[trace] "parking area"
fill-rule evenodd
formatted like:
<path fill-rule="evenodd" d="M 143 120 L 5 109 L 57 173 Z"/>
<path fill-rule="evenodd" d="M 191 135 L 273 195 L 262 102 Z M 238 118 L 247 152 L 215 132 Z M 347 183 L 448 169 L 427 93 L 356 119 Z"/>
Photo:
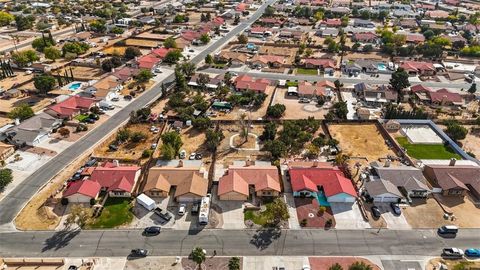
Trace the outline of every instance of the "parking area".
<path fill-rule="evenodd" d="M 219 213 L 222 216 L 223 224 L 217 228 L 228 229 L 245 229 L 244 218 L 244 205 L 243 201 L 225 201 L 215 200 L 214 203 L 219 209 Z"/>
<path fill-rule="evenodd" d="M 388 229 L 411 229 L 410 225 L 403 214 L 403 212 L 401 215 L 397 215 L 393 214 L 392 210 L 389 204 L 376 203 L 375 205 L 377 206 L 382 214 L 382 216 L 386 223 Z"/>
<path fill-rule="evenodd" d="M 370 224 L 365 221 L 357 203 L 352 204 L 348 203 L 330 203 L 331 208 L 335 218 L 336 224 L 336 229 L 360 229 L 371 228 Z"/>

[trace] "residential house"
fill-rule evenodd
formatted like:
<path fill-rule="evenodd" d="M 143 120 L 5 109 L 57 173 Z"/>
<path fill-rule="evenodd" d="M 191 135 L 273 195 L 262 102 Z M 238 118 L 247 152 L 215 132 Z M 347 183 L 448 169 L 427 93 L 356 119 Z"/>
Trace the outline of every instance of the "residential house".
<path fill-rule="evenodd" d="M 91 200 L 96 200 L 98 197 L 101 190 L 101 187 L 99 183 L 94 181 L 88 180 L 83 180 L 81 181 L 69 182 L 69 183 L 65 191 L 63 192 L 62 197 L 67 199 L 71 203 L 90 203 Z"/>
<path fill-rule="evenodd" d="M 356 114 L 358 118 L 358 119 L 365 120 L 369 120 L 371 115 L 371 113 L 369 109 L 367 108 L 359 108 L 356 110 Z"/>
<path fill-rule="evenodd" d="M 226 50 L 222 50 L 221 52 L 215 55 L 216 60 L 220 62 L 228 62 L 232 64 L 233 65 L 242 65 L 246 63 L 248 59 L 248 55 L 244 53 L 228 51 Z"/>
<path fill-rule="evenodd" d="M 26 145 L 31 146 L 35 146 L 42 142 L 46 140 L 52 132 L 61 126 L 63 121 L 48 114 L 43 112 L 30 118 L 25 120 L 18 125 L 14 126 L 10 128 L 5 131 L 5 135 L 8 142 L 17 146 L 22 146 Z"/>
<path fill-rule="evenodd" d="M 253 58 L 248 61 L 253 68 L 269 68 L 267 67 L 274 68 L 279 68 L 284 66 L 287 64 L 285 58 L 280 56 L 272 55 L 255 55 Z"/>
<path fill-rule="evenodd" d="M 391 119 L 389 120 L 383 124 L 383 125 L 387 131 L 392 132 L 397 132 L 401 129 L 401 125 L 398 121 Z"/>
<path fill-rule="evenodd" d="M 9 157 L 14 154 L 15 150 L 15 149 L 14 145 L 6 144 L 2 142 L 0 142 L 0 160 L 5 160 Z"/>
<path fill-rule="evenodd" d="M 273 32 L 269 29 L 271 28 L 261 27 L 253 27 L 248 31 L 248 35 L 252 37 L 262 38 L 266 36 L 270 36 L 272 33 Z"/>
<path fill-rule="evenodd" d="M 374 44 L 378 43 L 379 39 L 379 38 L 375 33 L 369 32 L 362 32 L 358 33 L 354 33 L 352 36 L 352 41 L 355 42 L 371 43 Z"/>
<path fill-rule="evenodd" d="M 306 68 L 310 68 L 308 69 L 314 68 L 319 69 L 328 73 L 329 72 L 334 71 L 336 67 L 336 62 L 334 59 L 326 58 L 306 58 L 301 60 L 301 64 Z"/>
<path fill-rule="evenodd" d="M 359 19 L 354 19 L 354 27 L 370 28 L 374 28 L 376 27 L 374 23 L 373 22 L 369 20 Z"/>
<path fill-rule="evenodd" d="M 433 19 L 444 19 L 448 18 L 449 14 L 447 11 L 441 10 L 430 10 L 426 12 L 425 13 L 425 17 Z"/>
<path fill-rule="evenodd" d="M 136 68 L 130 67 L 122 67 L 124 68 L 117 69 L 113 71 L 112 71 L 111 75 L 115 76 L 117 79 L 117 81 L 123 84 L 127 83 L 134 78 L 138 74 L 140 70 Z"/>
<path fill-rule="evenodd" d="M 95 83 L 91 86 L 86 88 L 85 92 L 89 93 L 93 96 L 99 98 L 104 98 L 108 97 L 111 93 L 115 93 L 123 89 L 123 85 L 122 85 L 117 77 L 113 75 L 108 75 Z"/>
<path fill-rule="evenodd" d="M 141 168 L 137 166 L 121 166 L 117 161 L 112 162 L 106 162 L 96 167 L 86 167 L 82 173 L 85 177 L 92 181 L 99 183 L 102 189 L 105 189 L 110 197 L 131 197 L 132 194 L 140 176 L 141 172 Z"/>
<path fill-rule="evenodd" d="M 398 93 L 389 86 L 387 85 L 368 85 L 364 83 L 360 83 L 355 85 L 354 84 L 354 89 L 357 94 L 361 95 L 368 104 L 376 106 L 380 106 L 387 103 L 397 102 Z"/>
<path fill-rule="evenodd" d="M 205 173 L 201 166 L 190 166 L 192 167 L 183 166 L 183 161 L 180 161 L 178 167 L 168 166 L 158 166 L 152 167 L 149 171 L 144 189 L 143 190 L 145 194 L 151 197 L 167 197 L 171 194 L 176 201 L 181 203 L 201 201 L 202 197 L 207 196 L 208 181 L 205 177 Z"/>
<path fill-rule="evenodd" d="M 330 37 L 334 38 L 338 36 L 339 32 L 340 31 L 336 28 L 326 27 L 328 28 L 323 28 L 318 30 L 315 34 L 316 35 L 322 37 Z"/>
<path fill-rule="evenodd" d="M 299 98 L 300 97 L 304 97 L 309 98 L 320 96 L 326 96 L 326 92 L 325 87 L 316 84 L 312 84 L 308 82 L 300 82 L 297 89 Z"/>
<path fill-rule="evenodd" d="M 253 164 L 249 161 L 247 161 L 245 166 L 230 166 L 224 176 L 220 177 L 218 188 L 218 195 L 220 200 L 231 200 L 244 201 L 248 200 L 250 196 L 263 197 L 277 197 L 281 191 L 280 178 L 277 167 L 273 166 L 258 166 Z"/>
<path fill-rule="evenodd" d="M 209 89 L 217 89 L 219 84 L 223 84 L 224 76 L 224 74 L 220 74 L 212 78 L 210 76 L 208 82 L 205 86 Z M 200 78 L 200 72 L 199 74 L 198 72 L 193 75 L 188 83 L 189 86 L 198 87 L 200 86 L 198 82 L 199 76 Z"/>
<path fill-rule="evenodd" d="M 254 91 L 258 93 L 265 93 L 268 87 L 271 85 L 271 81 L 267 79 L 262 78 L 260 79 L 254 79 L 251 77 L 247 75 L 239 75 L 234 81 L 235 85 L 235 89 L 238 91 Z"/>
<path fill-rule="evenodd" d="M 365 183 L 365 189 L 367 193 L 376 202 L 397 202 L 406 198 L 426 198 L 431 193 L 431 189 L 428 187 L 427 182 L 421 170 L 417 168 L 409 166 L 391 166 L 390 161 L 387 160 L 383 166 L 377 162 L 373 162 L 370 164 L 371 168 L 371 174 L 369 177 L 369 182 Z"/>
<path fill-rule="evenodd" d="M 163 60 L 156 55 L 152 53 L 140 57 L 137 61 L 138 67 L 140 69 L 145 69 L 152 70 Z"/>
<path fill-rule="evenodd" d="M 399 26 L 403 28 L 413 29 L 418 27 L 418 25 L 417 21 L 413 18 L 404 18 L 400 20 L 399 20 L 397 24 Z"/>
<path fill-rule="evenodd" d="M 455 159 L 451 160 L 449 165 L 425 165 L 424 170 L 424 175 L 432 184 L 435 188 L 439 188 L 444 196 L 465 196 L 468 191 L 478 197 L 480 194 L 480 167 L 469 165 L 456 165 Z"/>
<path fill-rule="evenodd" d="M 282 26 L 284 22 L 283 19 L 274 18 L 268 17 L 262 17 L 264 18 L 260 18 L 258 21 L 260 24 L 269 27 L 278 27 Z"/>
<path fill-rule="evenodd" d="M 444 88 L 436 91 L 429 91 L 427 94 L 430 99 L 430 103 L 437 105 L 444 106 L 460 106 L 464 105 L 464 100 L 462 96 L 458 93 L 454 92 L 451 92 Z"/>
<path fill-rule="evenodd" d="M 290 162 L 287 166 L 294 197 L 303 197 L 326 198 L 327 203 L 354 203 L 357 197 L 357 193 L 350 179 L 346 178 L 343 172 L 338 168 L 328 163 L 312 162 Z"/>
<path fill-rule="evenodd" d="M 336 28 L 341 27 L 342 23 L 340 18 L 336 18 L 328 19 L 328 18 L 321 22 L 321 25 L 324 25 L 328 27 L 332 27 Z"/>
<path fill-rule="evenodd" d="M 304 36 L 304 32 L 300 30 L 288 29 L 282 29 L 279 34 L 278 37 L 283 40 L 294 41 L 302 41 Z"/>
<path fill-rule="evenodd" d="M 402 68 L 408 73 L 411 75 L 418 75 L 431 76 L 436 74 L 436 69 L 433 63 L 428 62 L 414 61 L 405 61 L 399 66 Z"/>
<path fill-rule="evenodd" d="M 425 42 L 425 38 L 423 34 L 417 33 L 408 33 L 406 34 L 405 35 L 406 39 L 406 43 L 413 44 L 420 44 L 424 42 Z"/>
<path fill-rule="evenodd" d="M 71 119 L 75 116 L 81 113 L 89 112 L 90 109 L 95 105 L 96 101 L 94 98 L 81 97 L 81 96 L 76 95 L 70 97 L 63 101 L 53 105 L 46 108 L 44 112 L 48 114 L 57 118 L 66 119 Z"/>

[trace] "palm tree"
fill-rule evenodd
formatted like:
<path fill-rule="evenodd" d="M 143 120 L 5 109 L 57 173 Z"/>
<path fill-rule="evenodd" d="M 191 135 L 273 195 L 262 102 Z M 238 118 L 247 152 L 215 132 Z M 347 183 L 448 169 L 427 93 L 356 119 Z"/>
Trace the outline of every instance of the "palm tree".
<path fill-rule="evenodd" d="M 349 270 L 372 270 L 372 267 L 369 265 L 368 265 L 362 261 L 358 261 L 354 263 L 349 267 Z"/>
<path fill-rule="evenodd" d="M 328 270 L 343 270 L 343 268 L 340 264 L 336 263 L 334 264 L 331 266 L 330 266 Z"/>
<path fill-rule="evenodd" d="M 202 269 L 201 265 L 206 259 L 206 255 L 203 249 L 199 247 L 197 247 L 193 249 L 191 254 L 192 256 L 192 260 L 198 264 L 198 268 L 201 270 Z"/>

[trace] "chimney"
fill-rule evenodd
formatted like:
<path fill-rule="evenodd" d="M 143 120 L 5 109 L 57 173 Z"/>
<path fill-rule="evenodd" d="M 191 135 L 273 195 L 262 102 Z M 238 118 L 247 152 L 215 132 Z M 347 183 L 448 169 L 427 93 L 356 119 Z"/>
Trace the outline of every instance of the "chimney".
<path fill-rule="evenodd" d="M 449 166 L 455 166 L 456 162 L 456 159 L 455 158 L 451 158 L 449 164 Z"/>
<path fill-rule="evenodd" d="M 178 167 L 183 167 L 184 165 L 183 160 L 179 160 Z"/>
<path fill-rule="evenodd" d="M 114 167 L 119 167 L 119 161 L 117 160 L 113 160 L 113 163 Z"/>
<path fill-rule="evenodd" d="M 390 167 L 391 161 L 390 159 L 386 159 L 385 162 L 384 167 Z"/>

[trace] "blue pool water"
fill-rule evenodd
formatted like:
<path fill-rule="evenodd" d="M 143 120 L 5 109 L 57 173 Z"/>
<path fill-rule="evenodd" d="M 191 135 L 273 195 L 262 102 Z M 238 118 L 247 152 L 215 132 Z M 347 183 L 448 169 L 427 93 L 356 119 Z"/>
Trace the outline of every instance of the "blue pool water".
<path fill-rule="evenodd" d="M 317 200 L 320 206 L 324 206 L 329 207 L 330 205 L 323 191 L 321 191 L 321 190 L 317 192 Z"/>
<path fill-rule="evenodd" d="M 377 66 L 378 70 L 385 71 L 387 68 L 386 64 L 382 63 L 378 63 Z"/>
<path fill-rule="evenodd" d="M 74 91 L 80 88 L 81 87 L 81 83 L 80 82 L 78 83 L 73 83 L 69 86 L 69 90 Z"/>

